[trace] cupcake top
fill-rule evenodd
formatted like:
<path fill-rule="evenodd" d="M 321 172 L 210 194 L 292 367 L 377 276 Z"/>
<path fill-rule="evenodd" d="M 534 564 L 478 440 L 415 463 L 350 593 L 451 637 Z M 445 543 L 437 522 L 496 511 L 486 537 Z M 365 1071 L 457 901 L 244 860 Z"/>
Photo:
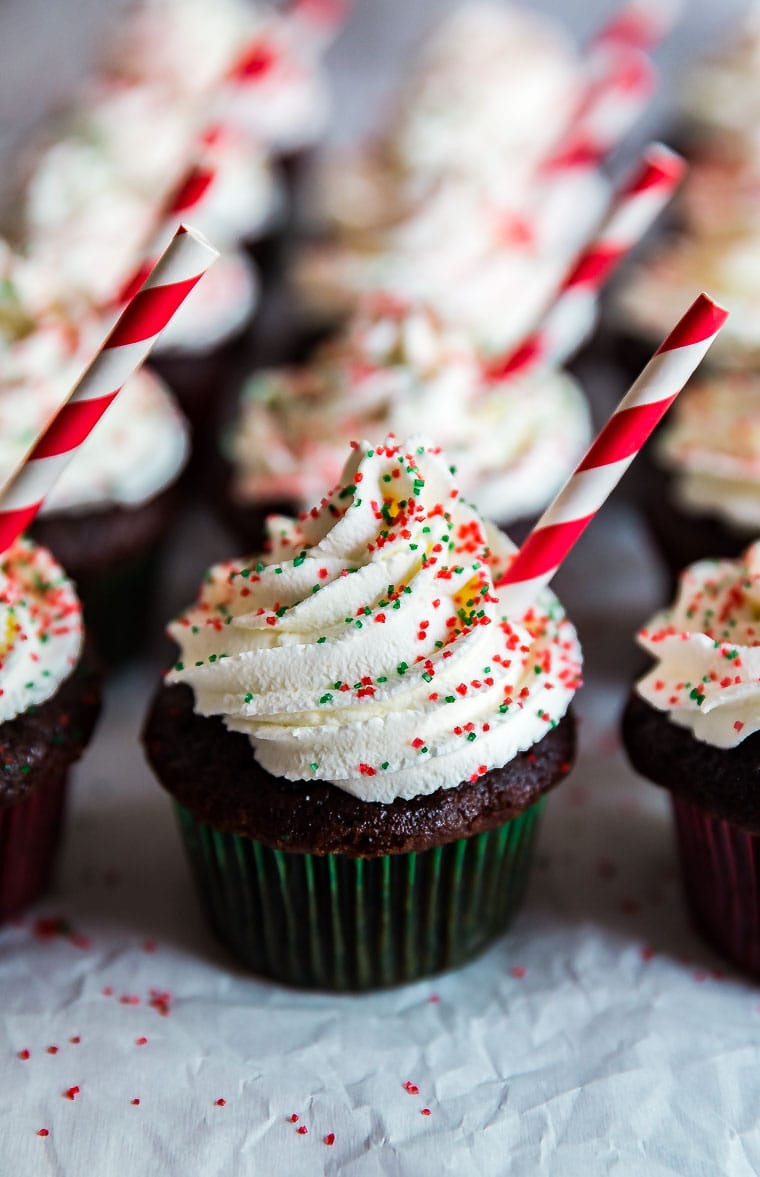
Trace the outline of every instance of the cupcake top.
<path fill-rule="evenodd" d="M 459 486 L 484 514 L 506 522 L 539 511 L 549 500 L 583 452 L 590 438 L 589 412 L 582 392 L 567 374 L 542 368 L 507 379 L 491 376 L 488 366 L 466 335 L 446 325 L 426 306 L 379 296 L 368 300 L 342 336 L 318 349 L 308 366 L 257 373 L 245 387 L 239 418 L 225 442 L 233 467 L 232 497 L 240 503 L 291 500 L 296 508 L 308 506 L 325 486 L 337 482 L 351 437 L 376 431 L 403 436 L 434 422 L 436 435 L 456 465 Z"/>
<path fill-rule="evenodd" d="M 694 69 L 684 92 L 682 105 L 687 119 L 710 137 L 728 131 L 755 134 L 760 114 L 760 7 L 755 0 L 750 5 L 729 43 L 716 54 L 701 63 Z"/>
<path fill-rule="evenodd" d="M 728 367 L 742 366 L 760 358 L 760 218 L 757 213 L 760 184 L 760 156 L 741 159 L 733 146 L 724 141 L 721 147 L 693 165 L 678 199 L 682 228 L 658 245 L 649 257 L 633 268 L 618 294 L 616 315 L 622 323 L 652 340 L 660 340 L 663 323 L 680 314 L 696 288 L 706 288 L 731 308 L 731 317 L 711 353 L 711 362 Z"/>
<path fill-rule="evenodd" d="M 197 603 L 169 627 L 180 648 L 180 659 L 166 680 L 192 686 L 197 714 L 221 716 L 227 729 L 248 735 L 257 761 L 267 771 L 290 780 L 326 780 L 366 801 L 385 802 L 428 794 L 478 777 L 536 743 L 566 712 L 580 677 L 580 650 L 575 632 L 552 593 L 544 592 L 524 616 L 508 618 L 495 584 L 515 551 L 509 540 L 481 518 L 462 498 L 441 451 L 417 437 L 404 444 L 355 445 L 338 487 L 299 520 L 277 518 L 270 521 L 271 552 L 264 557 L 219 564 L 207 574 Z"/>
<path fill-rule="evenodd" d="M 403 95 L 391 134 L 392 151 L 403 170 L 426 173 L 477 172 L 481 177 L 506 178 L 506 173 L 530 171 L 548 152 L 576 110 L 581 96 L 583 79 L 575 49 L 558 24 L 520 7 L 481 0 L 471 0 L 450 14 L 427 41 Z"/>
<path fill-rule="evenodd" d="M 83 628 L 81 607 L 73 585 L 48 550 L 22 537 L 0 556 L 0 722 L 8 721 L 51 698 L 78 663 L 83 642 Z"/>
<path fill-rule="evenodd" d="M 678 400 L 664 428 L 657 448 L 658 458 L 674 474 L 674 493 L 680 507 L 688 511 L 715 515 L 728 524 L 740 528 L 760 529 L 760 376 L 750 373 L 723 373 L 718 377 L 701 382 Z"/>
<path fill-rule="evenodd" d="M 656 710 L 667 712 L 672 722 L 689 730 L 695 738 L 718 748 L 733 748 L 760 728 L 760 542 L 755 543 L 737 560 L 700 560 L 682 573 L 674 606 L 657 613 L 638 633 L 638 642 L 656 660 L 653 669 L 635 685 L 638 693 Z"/>
<path fill-rule="evenodd" d="M 344 242 L 303 249 L 293 275 L 301 295 L 318 310 L 350 311 L 362 293 L 385 289 L 403 298 L 425 300 L 447 319 L 468 330 L 486 350 L 502 351 L 519 345 L 552 299 L 570 263 L 603 214 L 608 186 L 592 169 L 578 168 L 535 184 L 528 200 L 515 204 L 491 198 L 486 191 L 464 179 L 444 183 L 404 219 L 381 232 L 347 238 Z"/>

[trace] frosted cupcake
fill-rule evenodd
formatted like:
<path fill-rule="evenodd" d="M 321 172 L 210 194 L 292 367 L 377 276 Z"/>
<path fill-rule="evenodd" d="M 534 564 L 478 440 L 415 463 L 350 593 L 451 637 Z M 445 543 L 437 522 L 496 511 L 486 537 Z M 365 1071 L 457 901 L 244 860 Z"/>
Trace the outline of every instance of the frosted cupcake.
<path fill-rule="evenodd" d="M 380 296 L 367 301 L 342 337 L 323 345 L 305 367 L 258 372 L 245 385 L 238 417 L 225 434 L 224 448 L 229 465 L 225 501 L 226 515 L 241 542 L 253 548 L 262 544 L 264 517 L 273 510 L 293 513 L 307 508 L 319 495 L 319 487 L 337 482 L 351 437 L 377 432 L 406 436 L 417 429 L 435 426 L 437 437 L 456 466 L 460 490 L 486 516 L 498 519 L 507 530 L 521 533 L 552 497 L 585 449 L 590 435 L 589 414 L 582 391 L 566 373 L 542 367 L 508 380 L 495 375 L 464 333 L 447 326 L 428 308 Z"/>
<path fill-rule="evenodd" d="M 623 735 L 629 758 L 639 772 L 671 793 L 687 900 L 697 926 L 719 951 L 753 974 L 760 975 L 760 877 L 757 866 L 760 849 L 760 803 L 757 780 L 760 751 L 758 685 L 760 674 L 760 545 L 756 542 L 737 560 L 703 560 L 686 569 L 681 578 L 674 606 L 656 615 L 638 634 L 639 642 L 656 663 L 636 686 L 624 716 Z"/>
<path fill-rule="evenodd" d="M 49 552 L 22 538 L 0 557 L 0 737 L 3 753 L 3 772 L 0 781 L 0 920 L 6 920 L 35 900 L 48 883 L 60 834 L 69 770 L 89 742 L 100 708 L 100 679 L 83 647 L 82 611 L 73 586 Z"/>
<path fill-rule="evenodd" d="M 468 960 L 506 926 L 520 899 L 543 794 L 569 770 L 574 754 L 573 720 L 567 710 L 579 682 L 580 652 L 575 632 L 552 593 L 545 592 L 523 617 L 507 617 L 495 583 L 511 559 L 512 543 L 465 504 L 441 453 L 418 438 L 403 445 L 356 446 L 338 487 L 300 521 L 279 518 L 271 523 L 272 554 L 220 564 L 207 575 L 197 604 L 169 627 L 181 653 L 155 700 L 144 731 L 148 756 L 161 782 L 172 794 L 202 897 L 216 933 L 251 969 L 293 984 L 346 990 L 399 983 Z"/>
<path fill-rule="evenodd" d="M 655 440 L 643 489 L 650 526 L 672 575 L 707 552 L 717 556 L 736 556 L 760 531 L 760 376 L 753 373 L 725 373 L 700 382 L 681 397 Z"/>
<path fill-rule="evenodd" d="M 682 115 L 693 150 L 698 153 L 706 145 L 712 146 L 727 135 L 755 135 L 760 115 L 760 5 L 754 0 L 750 4 L 726 45 L 713 55 L 700 63 L 691 71 L 681 101 Z"/>

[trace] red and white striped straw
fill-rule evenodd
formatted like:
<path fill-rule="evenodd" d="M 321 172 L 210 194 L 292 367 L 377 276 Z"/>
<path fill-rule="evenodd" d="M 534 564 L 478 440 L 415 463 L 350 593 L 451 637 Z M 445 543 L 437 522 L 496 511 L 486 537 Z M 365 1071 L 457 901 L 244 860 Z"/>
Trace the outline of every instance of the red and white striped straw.
<path fill-rule="evenodd" d="M 599 434 L 574 472 L 535 526 L 497 586 L 510 590 L 501 597 L 510 615 L 521 615 L 549 581 L 625 472 L 666 411 L 676 398 L 701 361 L 728 317 L 728 313 L 702 293 L 664 341 Z"/>
<path fill-rule="evenodd" d="M 191 219 L 195 208 L 205 199 L 217 176 L 216 168 L 202 158 L 189 168 L 170 194 L 159 214 L 158 227 L 145 251 L 146 259 L 122 286 L 114 300 L 114 306 L 118 307 L 129 301 L 143 285 L 167 241 L 174 233 L 179 222 L 186 218 Z M 203 147 L 213 141 L 218 128 L 210 128 L 201 139 Z"/>
<path fill-rule="evenodd" d="M 489 369 L 489 377 L 498 379 L 515 374 L 539 362 L 561 363 L 577 344 L 584 329 L 591 325 L 598 293 L 610 276 L 640 240 L 670 199 L 685 170 L 685 160 L 662 144 L 655 143 L 648 146 L 630 178 L 616 195 L 596 236 L 582 251 L 563 280 L 551 305 L 538 328 L 510 355 L 502 358 Z"/>
<path fill-rule="evenodd" d="M 551 173 L 581 166 L 596 166 L 612 153 L 641 115 L 656 91 L 657 75 L 650 59 L 638 49 L 621 44 L 609 44 L 605 42 L 592 52 L 588 65 L 589 79 L 585 96 L 569 129 L 542 164 L 543 173 Z"/>
<path fill-rule="evenodd" d="M 96 355 L 13 475 L 0 492 L 0 552 L 5 551 L 32 521 L 61 473 L 116 397 L 127 380 L 143 363 L 162 331 L 218 254 L 200 235 L 181 225 L 171 242 L 120 316 Z"/>
<path fill-rule="evenodd" d="M 681 0 L 631 0 L 631 3 L 623 4 L 611 19 L 594 37 L 592 45 L 597 46 L 605 44 L 623 45 L 648 51 L 656 47 L 669 33 L 680 15 L 683 6 Z"/>

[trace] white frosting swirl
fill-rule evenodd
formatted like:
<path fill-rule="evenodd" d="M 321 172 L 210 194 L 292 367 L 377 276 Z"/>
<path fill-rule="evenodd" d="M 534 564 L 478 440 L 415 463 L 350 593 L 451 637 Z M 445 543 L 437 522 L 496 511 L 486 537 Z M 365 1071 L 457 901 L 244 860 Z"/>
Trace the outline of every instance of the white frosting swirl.
<path fill-rule="evenodd" d="M 638 634 L 638 642 L 657 660 L 655 666 L 635 687 L 648 704 L 667 713 L 673 723 L 688 728 L 697 739 L 719 748 L 732 748 L 760 729 L 760 541 L 750 546 L 740 560 L 703 560 L 688 567 L 681 576 L 675 605 L 656 614 Z"/>
<path fill-rule="evenodd" d="M 514 550 L 507 538 L 486 523 L 461 498 L 441 452 L 417 437 L 402 445 L 358 446 L 345 467 L 343 484 L 298 522 L 281 518 L 271 520 L 272 553 L 258 561 L 237 560 L 211 569 L 196 605 L 169 627 L 182 653 L 167 681 L 188 683 L 194 690 L 196 713 L 221 716 L 227 729 L 248 735 L 259 763 L 269 772 L 287 779 L 326 779 L 365 801 L 385 802 L 427 794 L 476 778 L 536 743 L 564 715 L 579 681 L 580 651 L 575 632 L 553 595 L 547 592 L 523 617 L 508 619 L 494 584 Z"/>
<path fill-rule="evenodd" d="M 582 73 L 575 49 L 558 24 L 520 7 L 477 0 L 460 6 L 437 29 L 426 44 L 402 98 L 392 135 L 393 149 L 402 166 L 412 171 L 493 174 L 504 180 L 504 164 L 507 160 L 512 184 L 519 175 L 529 175 L 573 117 L 581 95 Z"/>
<path fill-rule="evenodd" d="M 422 428 L 431 429 L 456 465 L 460 488 L 484 515 L 506 522 L 541 510 L 584 452 L 590 436 L 589 413 L 581 390 L 566 373 L 541 369 L 508 380 L 488 377 L 486 366 L 465 334 L 446 326 L 423 305 L 405 304 L 382 296 L 368 300 L 343 337 L 319 349 L 308 367 L 255 374 L 245 388 L 238 420 L 226 442 L 234 468 L 233 496 L 242 503 L 289 499 L 302 509 L 318 498 L 322 487 L 337 482 L 351 438 L 377 432 L 406 436 Z"/>
<path fill-rule="evenodd" d="M 52 697 L 79 661 L 83 638 L 81 607 L 72 583 L 48 551 L 21 537 L 0 558 L 0 722 L 8 721 Z"/>
<path fill-rule="evenodd" d="M 723 373 L 717 377 L 700 383 L 681 397 L 670 414 L 658 446 L 659 459 L 675 474 L 674 490 L 679 505 L 687 511 L 715 515 L 729 525 L 741 529 L 760 530 L 760 376 L 750 373 Z"/>

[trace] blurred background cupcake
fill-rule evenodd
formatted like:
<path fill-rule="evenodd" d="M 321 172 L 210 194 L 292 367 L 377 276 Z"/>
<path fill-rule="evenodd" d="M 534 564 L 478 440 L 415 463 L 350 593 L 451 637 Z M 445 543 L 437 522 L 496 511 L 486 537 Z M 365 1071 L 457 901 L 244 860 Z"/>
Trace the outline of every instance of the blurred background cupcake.
<path fill-rule="evenodd" d="M 462 493 L 486 516 L 497 520 L 513 536 L 522 535 L 571 470 L 590 439 L 590 420 L 585 398 L 577 383 L 562 370 L 543 365 L 511 377 L 493 373 L 467 333 L 446 324 L 426 304 L 404 302 L 387 295 L 368 296 L 342 334 L 320 346 L 304 367 L 261 371 L 246 383 L 237 414 L 222 436 L 224 471 L 221 481 L 223 513 L 243 547 L 250 551 L 262 545 L 266 515 L 274 511 L 290 515 L 309 508 L 340 476 L 349 442 L 355 437 L 394 434 L 402 438 L 419 429 L 433 432 L 455 466 Z"/>

